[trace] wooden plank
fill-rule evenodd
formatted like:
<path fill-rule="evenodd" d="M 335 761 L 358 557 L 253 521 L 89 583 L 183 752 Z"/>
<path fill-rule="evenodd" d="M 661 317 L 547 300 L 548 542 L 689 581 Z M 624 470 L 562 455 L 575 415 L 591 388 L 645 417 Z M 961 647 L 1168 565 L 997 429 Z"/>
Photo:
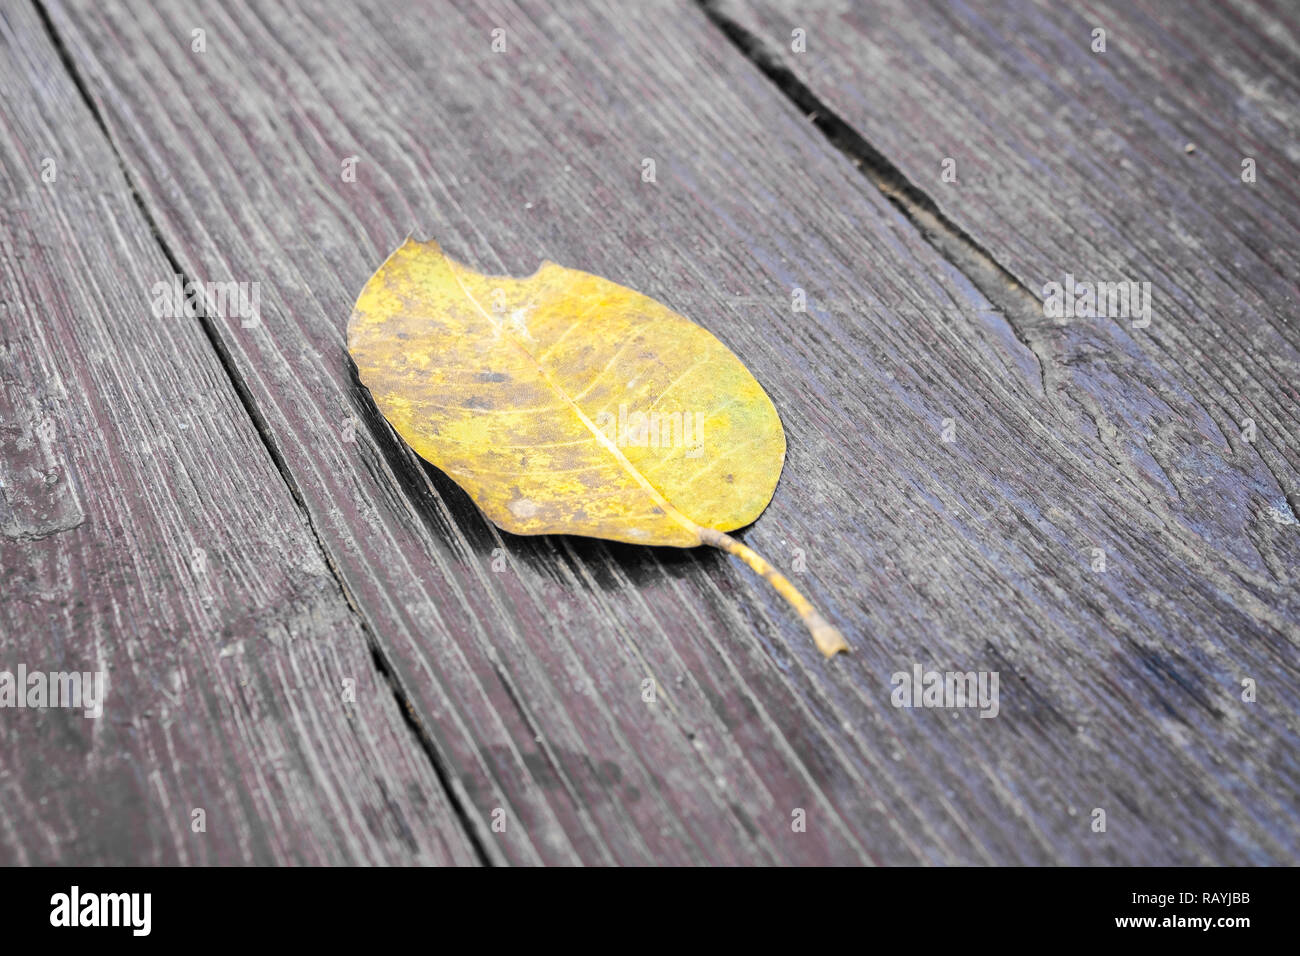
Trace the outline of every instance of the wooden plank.
<path fill-rule="evenodd" d="M 1238 679 L 1296 672 L 1295 596 L 1266 571 L 1198 548 L 1096 435 L 1043 390 L 1056 370 L 1007 319 L 688 3 L 527 5 L 496 3 L 332 6 L 328 14 L 263 3 L 124 9 L 116 3 L 52 3 L 51 14 L 168 246 L 189 273 L 258 276 L 265 291 L 265 330 L 216 329 L 295 484 L 334 567 L 388 658 L 487 844 L 512 861 L 1240 862 L 1294 857 L 1300 831 L 1289 808 L 1295 765 L 1279 758 L 1297 731 L 1295 712 L 1275 694 L 1243 707 Z M 848 636 L 856 653 L 826 665 L 783 605 L 747 573 L 715 554 L 644 550 L 573 539 L 512 539 L 491 529 L 460 492 L 396 441 L 355 382 L 342 337 L 355 292 L 409 231 L 429 232 L 475 267 L 523 274 L 544 257 L 606 275 L 699 319 L 742 357 L 771 394 L 786 423 L 790 458 L 772 506 L 744 537 L 783 566 L 808 562 L 800 581 Z M 890 706 L 891 674 L 913 667 L 1000 672 L 999 718 Z M 791 314 L 793 288 L 807 291 L 809 312 Z M 1090 829 L 1095 807 L 1111 814 L 1108 833 Z M 1091 570 L 1092 548 L 1107 549 L 1107 572 Z M 338 438 L 349 418 L 359 420 L 355 444 Z M 205 29 L 206 53 L 192 52 L 191 30 Z M 656 160 L 656 181 L 642 181 L 643 159 Z M 641 698 L 645 679 L 657 682 L 654 704 Z M 509 569 L 490 570 L 496 548 Z M 488 827 L 500 807 L 506 831 Z M 355 155 L 355 182 L 340 174 Z"/>
<path fill-rule="evenodd" d="M 1091 3 L 1079 9 L 1037 0 L 964 4 L 893 2 L 856 6 L 822 0 L 794 5 L 775 0 L 706 0 L 710 16 L 815 122 L 989 294 L 1039 360 L 1052 410 L 1099 439 L 1098 448 L 1146 504 L 1147 526 L 1177 541 L 1188 562 L 1269 583 L 1284 613 L 1267 627 L 1286 637 L 1286 654 L 1266 668 L 1280 697 L 1274 755 L 1295 751 L 1295 672 L 1286 662 L 1300 632 L 1292 599 L 1300 558 L 1300 402 L 1300 330 L 1296 329 L 1300 205 L 1297 201 L 1300 52 L 1295 18 L 1269 2 Z M 1046 316 L 1047 282 L 1063 282 L 1067 273 L 1085 281 L 1150 281 L 1155 310 L 1149 327 L 1121 319 L 1053 319 Z M 1295 826 L 1293 758 L 1271 786 L 1281 809 L 1270 825 Z M 1195 646 L 1182 624 L 1170 622 L 1172 645 Z"/>
<path fill-rule="evenodd" d="M 0 10 L 0 73 L 6 93 L 0 108 L 0 309 L 0 672 L 101 672 L 106 678 L 101 717 L 87 718 L 84 710 L 16 708 L 16 694 L 0 712 L 0 864 L 471 863 L 477 859 L 434 773 L 372 660 L 367 640 L 197 319 L 155 317 L 151 289 L 174 274 L 135 202 L 111 150 L 32 6 L 19 3 Z"/>
<path fill-rule="evenodd" d="M 1300 397 L 1300 331 L 1296 326 L 1300 239 L 1299 58 L 1295 20 L 1268 3 L 1091 3 L 1083 10 L 1035 0 L 965 4 L 893 2 L 850 7 L 838 2 L 788 4 L 775 0 L 721 0 L 710 8 L 722 26 L 743 30 L 761 58 L 837 116 L 1004 270 L 1019 287 L 1006 293 L 1008 315 L 1044 364 L 1050 396 L 1081 428 L 1099 431 L 1108 453 L 1167 523 L 1199 550 L 1223 552 L 1226 560 L 1286 584 L 1300 561 Z M 1150 327 L 1122 320 L 1051 318 L 1044 315 L 1045 287 L 1068 275 L 1091 282 L 1125 280 L 1151 283 Z M 1258 179 L 1243 182 L 1243 160 L 1253 160 Z M 804 30 L 806 52 L 794 53 L 794 30 Z M 1093 52 L 1095 29 L 1105 30 L 1105 49 Z M 955 183 L 944 180 L 945 160 L 956 174 Z"/>

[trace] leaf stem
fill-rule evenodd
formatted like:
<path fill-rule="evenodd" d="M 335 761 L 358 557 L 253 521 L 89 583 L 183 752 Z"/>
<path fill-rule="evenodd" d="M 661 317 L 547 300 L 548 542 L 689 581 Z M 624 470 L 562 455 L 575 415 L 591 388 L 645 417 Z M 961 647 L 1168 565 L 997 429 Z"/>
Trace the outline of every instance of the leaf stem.
<path fill-rule="evenodd" d="M 747 546 L 728 535 L 715 529 L 700 527 L 701 541 L 740 559 L 761 576 L 796 610 L 808 628 L 818 648 L 828 660 L 840 652 L 847 652 L 851 649 L 843 637 L 787 579 L 762 557 Z"/>

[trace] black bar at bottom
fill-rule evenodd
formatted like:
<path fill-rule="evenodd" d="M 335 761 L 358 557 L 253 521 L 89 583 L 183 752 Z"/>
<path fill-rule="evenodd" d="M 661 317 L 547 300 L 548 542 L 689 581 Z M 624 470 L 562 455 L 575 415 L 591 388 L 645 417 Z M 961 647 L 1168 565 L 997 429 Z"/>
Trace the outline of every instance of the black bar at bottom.
<path fill-rule="evenodd" d="M 36 936 L 47 942 L 148 944 L 153 941 L 213 944 L 402 945 L 403 938 L 435 947 L 452 944 L 465 931 L 473 943 L 500 945 L 512 938 L 526 945 L 620 944 L 696 945 L 709 934 L 732 946 L 743 937 L 786 931 L 802 935 L 802 946 L 838 945 L 828 941 L 846 931 L 854 949 L 892 940 L 911 945 L 1114 940 L 1221 946 L 1248 943 L 1259 930 L 1286 931 L 1295 872 L 1285 869 L 946 869 L 629 870 L 599 873 L 569 870 L 544 876 L 476 870 L 13 868 L 0 870 L 0 917 L 6 949 Z"/>

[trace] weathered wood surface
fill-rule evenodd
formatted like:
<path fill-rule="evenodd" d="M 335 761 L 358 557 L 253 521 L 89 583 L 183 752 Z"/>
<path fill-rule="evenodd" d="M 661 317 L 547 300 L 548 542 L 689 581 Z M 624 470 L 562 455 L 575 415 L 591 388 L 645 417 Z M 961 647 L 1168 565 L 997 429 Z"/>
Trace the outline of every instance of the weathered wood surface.
<path fill-rule="evenodd" d="M 1174 418 L 1194 406 L 1174 355 L 1114 348 L 1109 380 L 1087 352 L 1058 354 L 968 259 L 949 260 L 692 4 L 337 4 L 318 9 L 267 3 L 131 5 L 51 2 L 50 15 L 170 253 L 190 277 L 261 282 L 263 327 L 216 321 L 210 329 L 296 492 L 335 573 L 395 677 L 488 858 L 514 862 L 1259 862 L 1297 859 L 1296 774 L 1294 526 L 1252 522 L 1264 471 L 1217 429 L 1226 413 Z M 744 570 L 716 554 L 642 550 L 573 539 L 514 539 L 495 532 L 457 489 L 398 442 L 358 386 L 342 343 L 347 314 L 366 276 L 409 231 L 431 234 L 477 268 L 523 273 L 543 257 L 605 275 L 679 308 L 730 344 L 767 388 L 786 422 L 790 454 L 774 503 L 744 539 L 784 568 L 805 556 L 800 583 L 850 638 L 855 654 L 824 664 L 787 608 Z M 890 674 L 913 667 L 1001 672 L 1000 716 L 891 708 Z M 1146 416 L 1158 426 L 1160 454 L 1183 455 L 1211 478 L 1212 499 L 1150 480 L 1140 441 L 1112 425 Z M 1242 677 L 1260 681 L 1259 702 L 1240 701 Z M 790 312 L 794 287 L 808 291 L 809 313 Z M 1108 832 L 1091 831 L 1092 809 L 1107 809 Z M 657 182 L 641 181 L 643 159 L 656 160 Z M 1105 573 L 1090 568 L 1095 547 L 1108 552 Z M 791 830 L 795 810 L 807 811 L 807 833 Z M 205 30 L 206 53 L 192 51 L 192 30 Z M 1274 198 L 1263 205 L 1289 217 L 1294 207 Z M 1172 407 L 1134 398 L 1147 387 Z M 355 183 L 339 174 L 357 156 Z M 490 570 L 499 547 L 509 570 Z"/>
<path fill-rule="evenodd" d="M 1066 426 L 1095 434 L 1098 446 L 1141 507 L 1112 515 L 1116 534 L 1136 519 L 1254 624 L 1217 629 L 1191 594 L 1161 598 L 1157 621 L 1187 663 L 1172 663 L 1166 676 L 1198 696 L 1233 673 L 1272 687 L 1260 716 L 1271 730 L 1259 758 L 1274 767 L 1277 812 L 1260 817 L 1277 831 L 1294 833 L 1300 806 L 1297 791 L 1296 581 L 1300 558 L 1300 117 L 1300 40 L 1295 8 L 1263 2 L 1103 3 L 1077 8 L 1041 0 L 968 4 L 890 1 L 876 4 L 719 0 L 708 5 L 713 18 L 849 152 L 862 158 L 868 176 L 929 228 L 944 219 L 938 239 L 998 303 L 1043 370 L 1049 410 Z M 1150 281 L 1154 308 L 1149 328 L 1113 318 L 1057 320 L 1044 316 L 1045 285 L 1068 274 L 1087 280 Z M 1217 744 L 1202 739 L 1209 761 L 1225 759 Z M 1240 782 L 1266 780 L 1238 763 Z M 1232 722 L 1242 713 L 1236 704 L 1215 719 Z M 956 183 L 942 176 L 948 160 L 955 161 Z M 1202 654 L 1218 659 L 1207 666 L 1187 666 Z M 805 52 L 795 52 L 794 30 L 802 30 Z M 1261 656 L 1251 647 L 1262 641 L 1276 646 Z M 1203 644 L 1193 635 L 1217 631 L 1220 636 Z"/>
<path fill-rule="evenodd" d="M 742 27 L 761 59 L 773 58 L 887 160 L 1020 285 L 1006 293 L 1010 321 L 1042 362 L 1050 402 L 1082 428 L 1099 432 L 1108 452 L 1173 535 L 1288 588 L 1300 559 L 1300 503 L 1300 294 L 1300 44 L 1294 12 L 1256 3 L 1100 3 L 1083 9 L 1037 0 L 960 5 L 902 0 L 860 5 L 824 0 L 794 5 L 774 0 L 721 0 L 710 7 L 722 24 Z M 1091 281 L 1136 280 L 1153 284 L 1151 326 L 1143 329 L 1117 319 L 1049 320 L 1042 307 L 1044 285 L 1068 274 Z M 805 33 L 807 52 L 792 51 L 796 28 Z M 1105 49 L 1094 52 L 1093 29 L 1105 30 Z M 1254 161 L 1255 181 L 1242 180 L 1245 159 Z M 1247 419 L 1256 423 L 1254 440 L 1241 438 Z M 943 179 L 944 161 L 952 161 L 956 182 Z"/>
<path fill-rule="evenodd" d="M 395 701 L 391 687 L 376 673 L 364 634 L 197 320 L 153 317 L 150 288 L 173 274 L 109 148 L 32 6 L 12 3 L 0 11 L 0 175 L 0 588 L 0 670 L 106 672 L 102 717 L 58 709 L 0 709 L 0 863 L 474 863 L 475 853 Z M 196 807 L 206 814 L 206 833 L 192 829 Z M 355 702 L 344 703 L 344 680 L 355 681 Z"/>

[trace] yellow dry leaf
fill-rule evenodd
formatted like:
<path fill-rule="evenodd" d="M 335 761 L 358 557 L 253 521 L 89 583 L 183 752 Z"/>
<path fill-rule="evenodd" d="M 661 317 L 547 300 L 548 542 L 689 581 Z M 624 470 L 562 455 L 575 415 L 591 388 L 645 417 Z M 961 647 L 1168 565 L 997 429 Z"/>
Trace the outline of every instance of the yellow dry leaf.
<path fill-rule="evenodd" d="M 771 583 L 799 611 L 824 655 L 848 649 L 841 636 L 785 578 L 757 554 L 725 533 L 755 521 L 771 499 L 784 462 L 786 438 L 771 400 L 739 359 L 710 333 L 654 300 L 603 278 L 547 262 L 525 279 L 483 275 L 450 260 L 435 242 L 407 240 L 370 278 L 357 300 L 348 327 L 348 348 L 380 411 L 415 451 L 459 483 L 494 524 L 515 534 L 575 534 L 641 544 L 686 547 L 709 544 L 741 558 Z"/>

